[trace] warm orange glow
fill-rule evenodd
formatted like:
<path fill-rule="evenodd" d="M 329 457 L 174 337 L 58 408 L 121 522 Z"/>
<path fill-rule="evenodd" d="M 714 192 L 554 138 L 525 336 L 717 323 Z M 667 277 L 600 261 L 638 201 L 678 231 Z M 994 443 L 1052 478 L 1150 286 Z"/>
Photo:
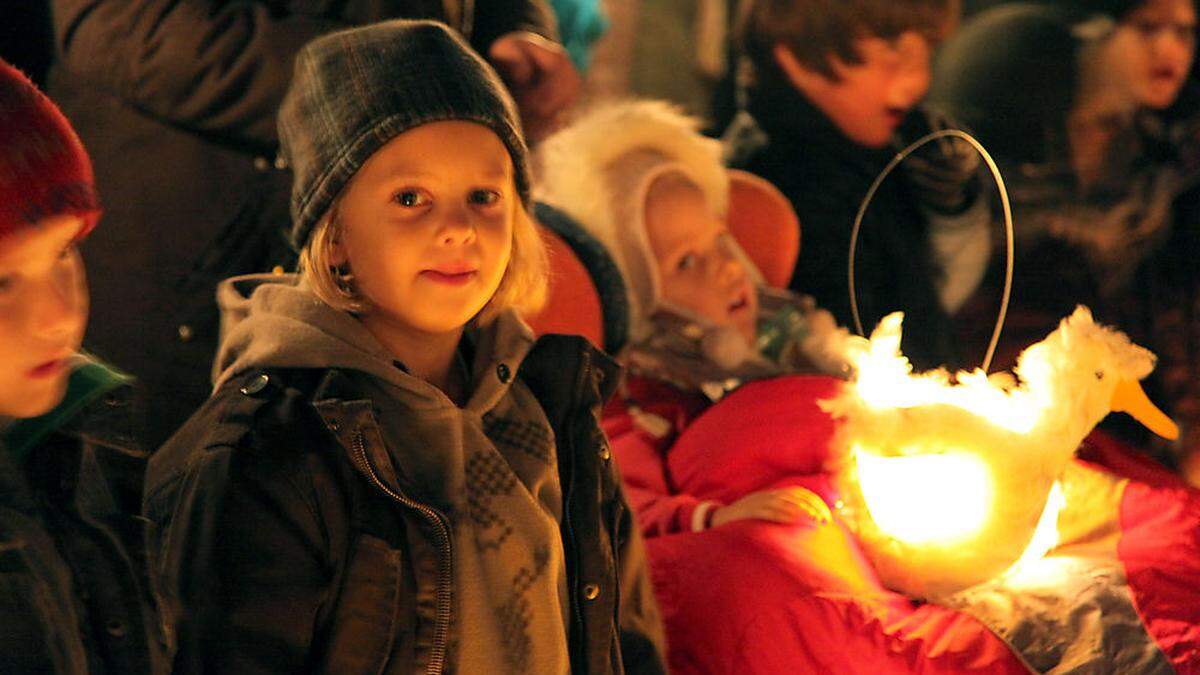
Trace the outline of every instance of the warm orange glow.
<path fill-rule="evenodd" d="M 873 409 L 906 408 L 934 404 L 947 404 L 966 410 L 1010 431 L 1026 434 L 1035 425 L 1043 411 L 1054 403 L 1031 395 L 1026 391 L 1000 386 L 980 369 L 958 373 L 951 383 L 951 377 L 944 369 L 914 375 L 909 361 L 899 353 L 901 315 L 893 314 L 884 319 L 871 341 L 869 349 L 862 350 L 852 357 L 856 373 L 855 388 L 864 403 Z"/>
<path fill-rule="evenodd" d="M 1021 556 L 1006 573 L 1011 578 L 1017 579 L 1030 575 L 1041 559 L 1059 543 L 1058 521 L 1059 514 L 1066 505 L 1065 495 L 1060 482 L 1055 482 L 1051 490 L 1044 510 L 1029 544 Z"/>
<path fill-rule="evenodd" d="M 971 539 L 987 522 L 993 497 L 993 481 L 987 466 L 976 457 L 961 453 L 883 457 L 857 447 L 855 453 L 860 487 L 868 510 L 877 527 L 885 534 L 910 544 L 949 543 Z"/>
<path fill-rule="evenodd" d="M 1023 351 L 1013 372 L 987 375 L 981 370 L 952 374 L 942 369 L 917 374 L 900 351 L 902 314 L 885 316 L 869 339 L 848 342 L 845 354 L 855 373 L 840 397 L 827 402 L 826 409 L 844 420 L 840 446 L 850 453 L 843 473 L 851 514 L 864 548 L 887 586 L 917 597 L 936 598 L 1004 574 L 1011 579 L 1054 567 L 1038 564 L 1058 543 L 1058 515 L 1066 501 L 1059 480 L 1083 438 L 1111 411 L 1125 411 L 1167 438 L 1178 434 L 1173 422 L 1150 402 L 1137 383 L 1153 369 L 1154 354 L 1131 343 L 1125 335 L 1095 323 L 1087 309 L 1080 307 L 1044 340 Z"/>

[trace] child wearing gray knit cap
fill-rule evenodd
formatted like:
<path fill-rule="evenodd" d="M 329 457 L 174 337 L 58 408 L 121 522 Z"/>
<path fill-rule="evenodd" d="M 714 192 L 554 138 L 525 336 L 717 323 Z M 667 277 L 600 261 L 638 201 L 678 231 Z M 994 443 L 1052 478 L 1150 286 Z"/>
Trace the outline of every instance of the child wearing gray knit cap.
<path fill-rule="evenodd" d="M 215 364 L 213 397 L 156 456 L 148 474 L 146 507 L 162 593 L 176 623 L 179 669 L 237 672 L 476 673 L 663 672 L 662 630 L 645 572 L 644 555 L 593 411 L 611 391 L 616 369 L 581 338 L 551 336 L 535 341 L 519 314 L 538 307 L 545 293 L 545 253 L 530 218 L 526 150 L 512 101 L 492 69 L 441 24 L 398 20 L 327 35 L 303 49 L 278 121 L 283 152 L 295 170 L 292 234 L 302 259 L 299 273 L 228 279 L 219 289 L 223 342 Z"/>

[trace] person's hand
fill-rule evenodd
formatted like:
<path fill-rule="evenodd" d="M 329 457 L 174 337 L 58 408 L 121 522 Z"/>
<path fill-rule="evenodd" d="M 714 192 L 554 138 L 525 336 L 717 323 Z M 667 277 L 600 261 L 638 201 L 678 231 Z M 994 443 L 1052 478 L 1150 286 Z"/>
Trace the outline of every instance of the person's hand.
<path fill-rule="evenodd" d="M 828 507 L 820 497 L 810 490 L 800 487 L 787 488 L 752 493 L 727 506 L 720 507 L 715 510 L 712 517 L 712 526 L 715 527 L 733 521 L 747 519 L 757 519 L 783 523 L 795 523 L 806 519 L 815 524 L 827 525 L 832 519 L 832 515 Z"/>
<path fill-rule="evenodd" d="M 555 130 L 561 115 L 577 98 L 581 87 L 581 78 L 565 49 L 560 45 L 531 32 L 514 32 L 501 36 L 490 47 L 487 57 L 511 91 L 520 111 L 527 140 L 532 144 Z"/>
<path fill-rule="evenodd" d="M 901 166 L 916 197 L 920 203 L 938 213 L 949 215 L 961 213 L 973 203 L 981 189 L 980 155 L 965 139 L 948 135 L 929 142 L 916 150 L 904 160 Z M 902 144 L 906 146 L 931 132 L 960 128 L 953 121 L 935 110 L 920 107 L 910 115 L 911 121 L 901 129 Z"/>

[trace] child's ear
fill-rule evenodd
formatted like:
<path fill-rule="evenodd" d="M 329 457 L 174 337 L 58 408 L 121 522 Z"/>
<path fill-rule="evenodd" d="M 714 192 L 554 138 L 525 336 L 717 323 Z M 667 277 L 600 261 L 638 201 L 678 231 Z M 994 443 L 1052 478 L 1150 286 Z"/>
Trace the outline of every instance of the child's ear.
<path fill-rule="evenodd" d="M 800 61 L 788 46 L 781 42 L 775 44 L 772 50 L 774 60 L 793 86 L 812 99 L 814 93 L 828 87 L 830 83 L 829 79 L 823 74 L 809 68 Z"/>
<path fill-rule="evenodd" d="M 342 241 L 340 233 L 333 235 L 328 245 L 329 249 L 329 261 L 332 266 L 339 268 L 345 266 L 348 262 L 348 255 Z"/>

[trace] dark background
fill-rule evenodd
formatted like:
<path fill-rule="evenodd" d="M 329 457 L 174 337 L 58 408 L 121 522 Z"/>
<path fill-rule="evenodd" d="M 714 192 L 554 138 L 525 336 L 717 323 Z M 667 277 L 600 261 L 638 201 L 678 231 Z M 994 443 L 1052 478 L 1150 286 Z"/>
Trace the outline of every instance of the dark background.
<path fill-rule="evenodd" d="M 39 84 L 44 83 L 45 73 L 52 56 L 52 34 L 47 3 L 42 0 L 0 0 L 0 57 L 19 67 Z"/>

